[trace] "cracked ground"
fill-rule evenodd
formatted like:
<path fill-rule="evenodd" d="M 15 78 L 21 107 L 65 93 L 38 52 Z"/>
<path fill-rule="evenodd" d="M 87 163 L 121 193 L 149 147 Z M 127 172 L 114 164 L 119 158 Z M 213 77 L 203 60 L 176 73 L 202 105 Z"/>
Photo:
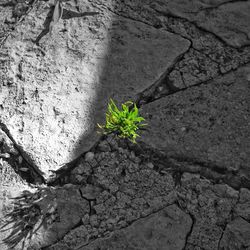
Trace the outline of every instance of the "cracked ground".
<path fill-rule="evenodd" d="M 129 1 L 72 0 L 66 1 L 38 0 L 16 1 L 3 0 L 0 4 L 0 206 L 0 249 L 87 250 L 105 249 L 122 250 L 159 250 L 163 249 L 210 250 L 237 250 L 250 249 L 250 49 L 250 1 L 200 1 L 161 0 Z M 97 135 L 95 124 L 104 122 L 106 109 L 109 98 L 116 100 L 118 105 L 130 99 L 137 104 L 141 116 L 145 117 L 148 125 L 141 133 L 136 145 L 113 135 L 103 136 Z"/>

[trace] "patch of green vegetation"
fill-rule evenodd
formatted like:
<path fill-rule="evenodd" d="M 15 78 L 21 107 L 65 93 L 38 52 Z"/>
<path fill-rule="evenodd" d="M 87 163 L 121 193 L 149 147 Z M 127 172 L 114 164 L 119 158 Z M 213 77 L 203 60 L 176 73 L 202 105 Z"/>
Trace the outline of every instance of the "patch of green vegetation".
<path fill-rule="evenodd" d="M 139 111 L 137 107 L 133 102 L 129 101 L 123 104 L 121 110 L 119 109 L 118 108 L 112 99 L 110 99 L 110 103 L 108 105 L 108 110 L 106 114 L 106 124 L 104 125 L 97 124 L 104 134 L 108 134 L 113 133 L 117 134 L 120 138 L 127 138 L 134 143 L 136 143 L 136 139 L 139 135 L 137 133 L 138 130 L 143 127 L 147 125 L 148 124 L 141 123 L 146 120 L 144 118 L 139 116 Z"/>

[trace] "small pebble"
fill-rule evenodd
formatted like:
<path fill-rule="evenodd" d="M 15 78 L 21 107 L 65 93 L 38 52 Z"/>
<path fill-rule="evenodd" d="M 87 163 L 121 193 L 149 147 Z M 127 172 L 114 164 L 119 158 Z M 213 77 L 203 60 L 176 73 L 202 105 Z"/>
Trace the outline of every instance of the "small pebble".
<path fill-rule="evenodd" d="M 19 156 L 18 159 L 18 163 L 21 164 L 22 164 L 23 160 L 22 156 Z"/>
<path fill-rule="evenodd" d="M 86 213 L 82 219 L 83 224 L 88 224 L 89 222 L 90 217 L 89 217 L 88 213 L 87 215 Z"/>
<path fill-rule="evenodd" d="M 99 226 L 99 224 L 98 220 L 97 215 L 91 215 L 89 219 L 90 223 L 91 226 L 95 227 Z"/>
<path fill-rule="evenodd" d="M 27 168 L 19 168 L 20 171 L 25 172 L 29 171 L 29 169 Z"/>
<path fill-rule="evenodd" d="M 93 160 L 95 155 L 94 154 L 93 152 L 87 152 L 85 155 L 85 161 L 89 162 Z"/>
<path fill-rule="evenodd" d="M 148 164 L 147 162 L 147 167 L 151 169 L 155 168 L 154 167 L 153 163 L 149 162 Z"/>
<path fill-rule="evenodd" d="M 101 141 L 98 146 L 98 150 L 100 150 L 102 152 L 107 152 L 111 151 L 111 149 L 109 145 L 106 141 Z"/>
<path fill-rule="evenodd" d="M 10 158 L 10 154 L 8 153 L 0 153 L 0 158 L 6 158 L 6 159 Z"/>

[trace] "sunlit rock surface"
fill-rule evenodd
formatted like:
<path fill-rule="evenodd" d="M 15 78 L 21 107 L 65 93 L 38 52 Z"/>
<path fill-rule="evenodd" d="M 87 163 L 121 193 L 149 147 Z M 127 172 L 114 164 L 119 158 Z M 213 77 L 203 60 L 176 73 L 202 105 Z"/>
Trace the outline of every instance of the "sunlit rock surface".
<path fill-rule="evenodd" d="M 156 29 L 142 23 L 119 17 L 104 9 L 98 9 L 85 3 L 79 3 L 79 13 L 73 5 L 73 1 L 64 4 L 64 10 L 62 17 L 49 33 L 49 26 L 51 7 L 50 2 L 40 1 L 17 27 L 12 36 L 7 39 L 5 45 L 2 64 L 5 73 L 1 79 L 1 122 L 6 125 L 16 142 L 28 155 L 32 164 L 37 166 L 47 179 L 52 170 L 56 170 L 66 163 L 74 159 L 91 146 L 98 138 L 95 131 L 97 122 L 103 122 L 107 103 L 110 97 L 120 102 L 134 98 L 136 94 L 149 86 L 160 77 L 175 60 L 188 49 L 189 42 L 177 35 Z M 97 11 L 98 13 L 88 13 Z"/>

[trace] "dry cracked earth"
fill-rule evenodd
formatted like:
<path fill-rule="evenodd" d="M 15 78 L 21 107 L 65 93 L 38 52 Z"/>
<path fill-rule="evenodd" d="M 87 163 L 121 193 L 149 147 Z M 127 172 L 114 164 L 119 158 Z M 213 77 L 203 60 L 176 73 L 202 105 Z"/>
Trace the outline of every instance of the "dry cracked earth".
<path fill-rule="evenodd" d="M 29 250 L 187 250 L 250 250 L 250 0 L 244 0 L 153 0 L 102 1 L 98 0 L 1 0 L 0 5 L 0 249 Z M 128 100 L 136 102 L 142 115 L 149 125 L 140 134 L 137 144 L 118 138 L 114 135 L 102 136 L 96 133 L 96 122 L 103 123 L 109 98 L 113 98 L 118 104 Z"/>

